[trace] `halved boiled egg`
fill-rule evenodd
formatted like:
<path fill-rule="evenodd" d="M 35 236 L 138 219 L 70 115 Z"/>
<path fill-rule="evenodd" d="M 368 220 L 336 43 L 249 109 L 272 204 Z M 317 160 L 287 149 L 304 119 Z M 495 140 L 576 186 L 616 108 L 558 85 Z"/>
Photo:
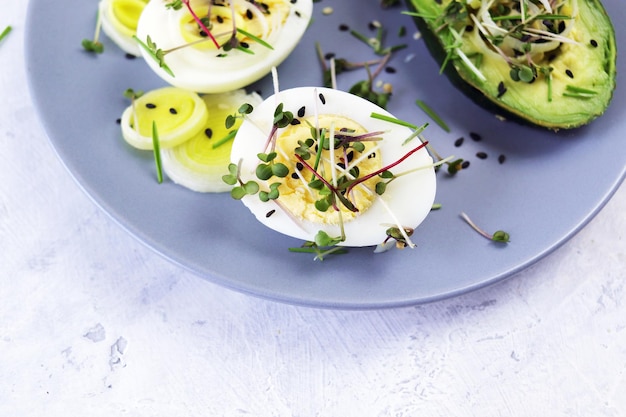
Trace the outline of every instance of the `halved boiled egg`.
<path fill-rule="evenodd" d="M 302 87 L 282 91 L 268 98 L 248 115 L 239 129 L 231 151 L 231 161 L 238 166 L 238 184 L 257 183 L 260 192 L 247 194 L 241 199 L 261 223 L 281 233 L 307 241 L 314 241 L 320 231 L 339 240 L 341 246 L 371 246 L 383 243 L 392 234 L 411 247 L 410 234 L 426 217 L 432 208 L 436 190 L 436 182 L 433 160 L 413 128 L 398 124 L 389 113 L 371 102 L 346 92 L 325 88 Z"/>
<path fill-rule="evenodd" d="M 258 80 L 270 72 L 271 68 L 279 65 L 295 47 L 305 32 L 312 14 L 312 0 L 266 0 L 262 2 L 243 0 L 226 0 L 217 2 L 209 0 L 195 0 L 176 2 L 169 0 L 151 0 L 142 12 L 137 29 L 137 38 L 152 48 L 151 52 L 142 47 L 142 53 L 151 68 L 161 77 L 171 85 L 202 93 L 217 93 L 239 89 Z M 160 60 L 155 60 L 152 53 L 159 50 Z M 174 8 L 173 3 L 178 3 Z"/>
<path fill-rule="evenodd" d="M 141 56 L 140 47 L 133 37 L 136 33 L 139 18 L 144 8 L 149 0 L 101 0 L 99 4 L 99 11 L 101 19 L 103 31 L 113 42 L 125 52 L 137 56 Z"/>

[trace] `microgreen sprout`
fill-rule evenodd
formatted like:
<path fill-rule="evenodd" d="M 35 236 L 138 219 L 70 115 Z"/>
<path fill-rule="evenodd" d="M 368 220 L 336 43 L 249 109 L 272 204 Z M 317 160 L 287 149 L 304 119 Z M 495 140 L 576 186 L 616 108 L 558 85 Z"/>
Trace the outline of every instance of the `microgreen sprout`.
<path fill-rule="evenodd" d="M 235 114 L 228 115 L 225 120 L 225 125 L 226 129 L 231 129 L 239 118 L 243 119 L 246 115 L 250 114 L 254 110 L 253 106 L 248 103 L 245 103 L 240 106 Z M 216 141 L 212 146 L 213 150 L 214 149 L 230 141 L 235 137 L 237 133 L 237 129 L 233 129 L 226 136 Z"/>
<path fill-rule="evenodd" d="M 138 128 L 137 116 L 135 106 L 135 101 L 144 94 L 144 92 L 140 90 L 136 91 L 135 90 L 131 88 L 127 88 L 122 95 L 126 98 L 130 100 L 133 113 L 134 126 Z"/>
<path fill-rule="evenodd" d="M 81 43 L 82 47 L 88 52 L 99 54 L 104 52 L 104 47 L 102 43 L 99 39 L 102 25 L 102 20 L 101 13 L 98 11 L 96 18 L 96 25 L 94 33 L 93 39 L 83 39 Z"/>
<path fill-rule="evenodd" d="M 406 238 L 412 236 L 414 232 L 414 228 L 404 227 L 402 231 L 399 227 L 388 227 L 385 232 L 387 237 L 383 242 L 383 245 L 390 241 L 391 239 L 395 240 L 396 244 L 396 248 L 403 249 L 410 245 Z"/>
<path fill-rule="evenodd" d="M 128 99 L 132 102 L 142 96 L 145 93 L 141 90 L 136 91 L 132 88 L 128 88 L 124 91 L 123 96 Z"/>
<path fill-rule="evenodd" d="M 392 46 L 384 46 L 384 38 L 386 33 L 382 25 L 378 25 L 376 29 L 376 33 L 375 37 L 369 37 L 355 30 L 350 31 L 351 35 L 363 42 L 372 48 L 375 54 L 382 56 L 384 56 L 405 48 L 408 46 L 405 44 L 399 44 Z"/>
<path fill-rule="evenodd" d="M 289 248 L 289 251 L 297 253 L 311 253 L 316 255 L 314 259 L 322 261 L 328 256 L 332 254 L 344 254 L 348 252 L 346 248 L 341 246 L 335 246 L 339 243 L 346 239 L 343 237 L 332 237 L 325 232 L 320 230 L 315 236 L 313 241 L 307 241 L 300 247 Z"/>
<path fill-rule="evenodd" d="M 508 233 L 504 231 L 500 230 L 497 231 L 492 234 L 490 234 L 479 227 L 472 221 L 466 213 L 462 212 L 460 215 L 462 219 L 466 221 L 470 227 L 484 237 L 492 241 L 502 243 L 509 243 L 510 237 Z"/>
<path fill-rule="evenodd" d="M 182 8 L 183 4 L 182 0 L 174 0 L 164 6 L 168 9 L 178 10 Z"/>
<path fill-rule="evenodd" d="M 263 181 L 268 180 L 274 176 L 280 178 L 284 178 L 289 174 L 289 170 L 287 166 L 282 163 L 275 162 L 275 158 L 277 157 L 277 152 L 271 152 L 269 153 L 259 153 L 257 156 L 262 163 L 258 164 L 256 170 L 256 174 L 257 178 Z"/>
<path fill-rule="evenodd" d="M 259 192 L 259 185 L 254 181 L 243 182 L 240 176 L 240 169 L 241 161 L 239 164 L 229 163 L 228 168 L 229 174 L 222 176 L 222 179 L 226 184 L 236 186 L 231 189 L 231 197 L 237 200 L 241 200 L 244 196 L 249 195 L 253 195 Z"/>
<path fill-rule="evenodd" d="M 370 60 L 359 62 L 352 62 L 344 58 L 340 58 L 332 57 L 330 65 L 327 64 L 326 59 L 319 43 L 316 43 L 316 49 L 318 57 L 323 73 L 323 86 L 331 88 L 335 88 L 334 79 L 337 75 L 347 72 L 368 67 L 375 65 L 379 65 L 386 58 Z"/>
<path fill-rule="evenodd" d="M 260 191 L 260 186 L 254 181 L 243 183 L 239 175 L 239 166 L 230 163 L 229 170 L 229 174 L 222 177 L 223 181 L 230 185 L 236 185 L 238 181 L 241 184 L 230 192 L 234 199 L 240 199 L 247 195 L 252 195 L 258 192 L 260 200 L 264 202 L 271 200 L 276 200 L 279 196 L 279 190 L 280 182 L 275 182 L 269 185 L 269 191 Z M 278 154 L 274 150 L 266 153 L 258 153 L 257 156 L 260 161 L 256 168 L 255 173 L 257 178 L 262 181 L 267 181 L 274 177 L 283 178 L 289 174 L 289 168 L 284 164 L 276 161 Z M 275 109 L 272 129 L 268 137 L 268 142 L 265 148 L 267 149 L 274 140 L 276 131 L 289 125 L 293 119 L 293 113 L 283 110 L 283 105 L 281 102 Z M 240 106 L 236 114 L 227 116 L 225 123 L 227 129 L 231 128 L 234 124 L 237 118 L 244 117 L 253 111 L 253 107 L 247 103 Z M 234 130 L 233 138 L 236 133 Z"/>
<path fill-rule="evenodd" d="M 157 62 L 160 68 L 167 72 L 170 76 L 175 77 L 173 72 L 165 62 L 165 56 L 168 52 L 164 51 L 157 46 L 155 42 L 153 42 L 151 38 L 148 34 L 145 42 L 140 39 L 135 35 L 132 36 L 138 43 L 149 55 L 153 59 Z"/>
<path fill-rule="evenodd" d="M 429 152 L 438 162 L 438 164 L 445 164 L 448 166 L 447 170 L 448 174 L 453 176 L 463 169 L 463 165 L 464 161 L 462 158 L 455 158 L 453 157 L 443 158 L 430 144 L 427 148 Z"/>
<path fill-rule="evenodd" d="M 0 42 L 9 35 L 9 34 L 12 30 L 12 26 L 8 25 L 9 26 L 6 26 L 4 30 L 0 33 Z"/>
<path fill-rule="evenodd" d="M 268 149 L 269 145 L 272 144 L 272 149 L 274 144 L 275 139 L 278 129 L 286 127 L 293 121 L 294 117 L 292 112 L 288 111 L 284 111 L 283 106 L 284 108 L 284 103 L 279 103 L 275 109 L 273 121 L 271 130 L 268 136 L 267 142 L 265 148 Z"/>
<path fill-rule="evenodd" d="M 349 90 L 350 93 L 366 99 L 382 108 L 386 108 L 387 105 L 392 93 L 390 86 L 384 86 L 383 91 L 381 92 L 374 91 L 374 81 L 390 58 L 392 54 L 387 54 L 377 67 L 376 71 L 371 72 L 369 65 L 364 65 L 369 77 L 365 80 L 359 81 L 352 86 Z"/>
<path fill-rule="evenodd" d="M 243 118 L 254 110 L 253 106 L 248 103 L 245 103 L 240 106 L 235 114 L 228 115 L 225 120 L 225 125 L 226 129 L 232 128 L 236 122 L 237 118 Z"/>
<path fill-rule="evenodd" d="M 326 63 L 326 59 L 318 43 L 316 45 L 318 57 L 322 66 L 323 76 L 323 85 L 332 88 L 336 88 L 336 76 L 344 72 L 360 68 L 365 68 L 368 78 L 355 83 L 347 90 L 352 94 L 356 95 L 376 104 L 385 109 L 393 91 L 391 84 L 386 83 L 382 85 L 382 91 L 374 91 L 374 81 L 387 64 L 393 53 L 406 47 L 406 44 L 400 44 L 392 46 L 384 46 L 383 42 L 385 34 L 385 30 L 380 23 L 376 22 L 376 37 L 370 38 L 354 29 L 350 31 L 352 36 L 370 46 L 376 55 L 382 56 L 382 59 L 371 60 L 358 63 L 351 62 L 346 59 L 332 57 L 330 68 Z M 377 64 L 377 68 L 372 72 L 371 67 Z"/>

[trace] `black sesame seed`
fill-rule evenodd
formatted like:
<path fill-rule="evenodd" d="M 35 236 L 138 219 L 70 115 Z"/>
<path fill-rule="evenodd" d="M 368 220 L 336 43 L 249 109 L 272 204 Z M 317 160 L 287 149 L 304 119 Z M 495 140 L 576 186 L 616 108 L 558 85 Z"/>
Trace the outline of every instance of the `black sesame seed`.
<path fill-rule="evenodd" d="M 251 10 L 249 9 L 247 9 L 246 12 L 246 16 L 248 19 L 252 19 L 254 16 Z"/>
<path fill-rule="evenodd" d="M 297 172 L 296 174 L 295 172 L 291 174 L 291 178 L 293 179 L 297 179 L 299 178 Z"/>
<path fill-rule="evenodd" d="M 220 22 L 220 24 L 224 22 L 223 17 L 219 15 L 217 15 L 216 19 L 219 24 Z"/>
<path fill-rule="evenodd" d="M 590 45 L 595 48 L 596 47 L 598 46 L 598 42 L 596 40 L 592 39 L 590 41 Z"/>
<path fill-rule="evenodd" d="M 503 96 L 506 93 L 507 89 L 502 81 L 498 85 L 498 93 L 497 97 L 499 98 Z"/>
<path fill-rule="evenodd" d="M 487 159 L 488 156 L 487 153 L 483 152 L 478 152 L 477 154 L 476 152 L 476 157 L 480 159 Z"/>
<path fill-rule="evenodd" d="M 206 128 L 204 132 L 206 137 L 210 139 L 212 138 L 213 133 L 211 128 Z"/>
<path fill-rule="evenodd" d="M 240 46 L 243 48 L 249 49 L 247 48 L 249 48 L 249 44 L 246 42 L 240 42 Z"/>
<path fill-rule="evenodd" d="M 472 140 L 476 141 L 480 141 L 482 138 L 479 134 L 474 132 L 470 132 L 470 134 L 469 134 Z"/>
<path fill-rule="evenodd" d="M 157 108 L 156 107 L 156 105 L 152 103 L 146 103 L 146 108 L 151 109 Z"/>
<path fill-rule="evenodd" d="M 290 125 L 296 126 L 294 125 L 300 125 L 301 123 L 301 121 L 299 119 L 295 118 L 291 120 Z"/>
<path fill-rule="evenodd" d="M 376 157 L 376 153 L 374 152 L 368 155 L 368 159 L 374 158 Z"/>
<path fill-rule="evenodd" d="M 177 110 L 174 108 L 170 108 L 169 111 L 170 114 L 175 115 L 177 114 Z"/>
<path fill-rule="evenodd" d="M 135 55 L 128 53 L 126 53 L 125 56 L 125 58 L 129 60 L 133 60 L 137 58 Z"/>
<path fill-rule="evenodd" d="M 462 168 L 463 169 L 467 169 L 470 165 L 470 161 L 464 161 L 461 166 Z"/>
<path fill-rule="evenodd" d="M 296 166 L 297 170 L 302 171 L 304 169 L 304 165 L 302 163 L 298 162 L 297 161 Z"/>
<path fill-rule="evenodd" d="M 572 71 L 568 69 L 565 72 L 567 76 L 573 79 L 574 77 L 574 75 Z"/>
<path fill-rule="evenodd" d="M 324 58 L 327 60 L 331 60 L 329 59 L 335 58 L 336 54 L 333 52 L 329 52 L 324 55 Z"/>
<path fill-rule="evenodd" d="M 501 165 L 502 164 L 505 162 L 506 158 L 507 157 L 503 154 L 501 154 L 500 156 L 499 154 L 498 161 Z"/>
<path fill-rule="evenodd" d="M 396 69 L 393 67 L 385 67 L 385 72 L 388 73 L 392 74 L 396 73 Z"/>
<path fill-rule="evenodd" d="M 304 117 L 306 110 L 305 106 L 302 106 L 302 107 L 298 109 L 297 113 L 298 117 Z"/>
<path fill-rule="evenodd" d="M 326 100 L 323 94 L 321 92 L 319 95 L 319 98 L 322 103 L 322 104 L 326 104 Z"/>
<path fill-rule="evenodd" d="M 346 24 L 340 24 L 339 26 L 339 30 L 342 31 L 347 31 L 349 30 L 349 26 Z"/>
<path fill-rule="evenodd" d="M 298 17 L 302 16 L 300 15 L 302 14 L 298 11 L 295 11 L 295 15 Z"/>
<path fill-rule="evenodd" d="M 350 162 L 353 160 L 354 156 L 354 151 L 350 151 L 347 155 L 347 161 Z"/>
<path fill-rule="evenodd" d="M 454 143 L 455 148 L 456 147 L 460 147 L 463 143 L 464 141 L 464 137 L 462 137 L 458 138 Z"/>
<path fill-rule="evenodd" d="M 275 212 L 276 210 L 273 209 L 273 210 L 268 211 L 266 214 L 266 218 L 268 218 L 272 216 Z"/>
<path fill-rule="evenodd" d="M 121 119 L 119 118 L 117 118 L 116 121 L 117 124 L 121 124 Z"/>

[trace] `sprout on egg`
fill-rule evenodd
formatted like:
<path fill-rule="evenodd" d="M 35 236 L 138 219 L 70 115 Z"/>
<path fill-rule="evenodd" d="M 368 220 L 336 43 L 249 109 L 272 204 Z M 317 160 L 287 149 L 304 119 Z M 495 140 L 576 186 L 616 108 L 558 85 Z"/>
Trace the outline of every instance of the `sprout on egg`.
<path fill-rule="evenodd" d="M 141 51 L 150 67 L 161 77 L 171 85 L 202 93 L 218 93 L 239 89 L 258 80 L 270 72 L 271 68 L 280 64 L 293 50 L 305 32 L 312 13 L 312 0 L 271 0 L 261 3 L 244 0 L 219 1 L 205 0 L 180 1 L 176 6 L 166 0 L 152 0 L 144 9 L 139 20 L 136 37 L 142 45 Z"/>
<path fill-rule="evenodd" d="M 342 91 L 324 88 L 302 87 L 282 91 L 267 99 L 248 114 L 239 129 L 231 150 L 231 159 L 239 184 L 258 183 L 259 191 L 242 192 L 238 196 L 261 223 L 281 233 L 307 241 L 315 241 L 321 232 L 342 246 L 375 246 L 391 238 L 411 246 L 410 234 L 425 219 L 433 204 L 436 188 L 433 160 L 419 139 L 405 143 L 407 138 L 416 138 L 414 129 L 389 122 L 393 117 L 387 112 L 369 101 Z M 372 114 L 385 115 L 387 120 L 371 117 Z"/>

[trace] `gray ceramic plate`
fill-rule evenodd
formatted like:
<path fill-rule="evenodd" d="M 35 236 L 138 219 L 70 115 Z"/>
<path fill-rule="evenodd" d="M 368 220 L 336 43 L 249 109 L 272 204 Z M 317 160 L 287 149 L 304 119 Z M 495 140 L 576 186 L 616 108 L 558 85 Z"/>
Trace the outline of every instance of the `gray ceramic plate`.
<path fill-rule="evenodd" d="M 412 305 L 457 295 L 507 278 L 552 252 L 583 227 L 603 206 L 625 177 L 626 145 L 625 88 L 620 76 L 614 101 L 606 114 L 586 128 L 557 134 L 498 120 L 465 98 L 442 76 L 420 40 L 413 39 L 413 22 L 397 8 L 381 11 L 378 1 L 324 1 L 316 5 L 314 20 L 303 42 L 279 69 L 281 88 L 321 84 L 321 72 L 314 46 L 318 41 L 323 51 L 355 62 L 375 58 L 371 49 L 340 28 L 341 23 L 370 36 L 369 22 L 377 18 L 386 30 L 386 44 L 408 43 L 408 47 L 396 53 L 389 65 L 397 71 L 383 73 L 379 79 L 393 84 L 395 92 L 387 109 L 404 120 L 429 121 L 414 103 L 418 97 L 437 110 L 453 129 L 448 134 L 432 122 L 425 134 L 442 155 L 454 154 L 471 162 L 469 168 L 453 178 L 440 171 L 437 202 L 442 204 L 415 233 L 416 250 L 393 251 L 373 257 L 371 248 L 351 249 L 349 254 L 314 262 L 311 256 L 287 252 L 302 243 L 268 230 L 256 222 L 244 206 L 225 195 L 196 194 L 171 183 L 156 184 L 152 155 L 130 149 L 121 139 L 116 121 L 127 104 L 121 93 L 128 87 L 143 90 L 164 86 L 140 59 L 130 60 L 105 38 L 106 53 L 96 57 L 83 52 L 80 41 L 93 35 L 97 0 L 30 1 L 27 27 L 26 57 L 32 96 L 54 148 L 72 175 L 93 201 L 136 238 L 171 261 L 211 281 L 239 291 L 279 301 L 310 306 L 342 308 L 373 308 Z M 492 243 L 472 231 L 458 216 L 462 210 L 490 232 L 502 228 L 510 233 L 512 242 L 505 246 Z M 626 11 L 616 0 L 605 1 L 614 23 L 626 20 Z M 339 77 L 339 88 L 345 89 L 367 76 L 361 70 Z M 252 87 L 267 96 L 271 91 L 271 85 L 266 78 Z M 626 42 L 626 26 L 616 25 L 618 43 Z M 482 141 L 470 139 L 469 132 L 480 133 Z M 321 7 L 333 7 L 332 15 L 322 14 Z M 466 137 L 461 148 L 453 145 L 460 136 Z M 408 34 L 399 38 L 399 27 L 406 26 Z M 476 158 L 476 152 L 486 152 L 487 159 Z M 498 155 L 506 155 L 505 163 L 498 163 Z M 621 53 L 618 71 L 624 67 Z"/>

